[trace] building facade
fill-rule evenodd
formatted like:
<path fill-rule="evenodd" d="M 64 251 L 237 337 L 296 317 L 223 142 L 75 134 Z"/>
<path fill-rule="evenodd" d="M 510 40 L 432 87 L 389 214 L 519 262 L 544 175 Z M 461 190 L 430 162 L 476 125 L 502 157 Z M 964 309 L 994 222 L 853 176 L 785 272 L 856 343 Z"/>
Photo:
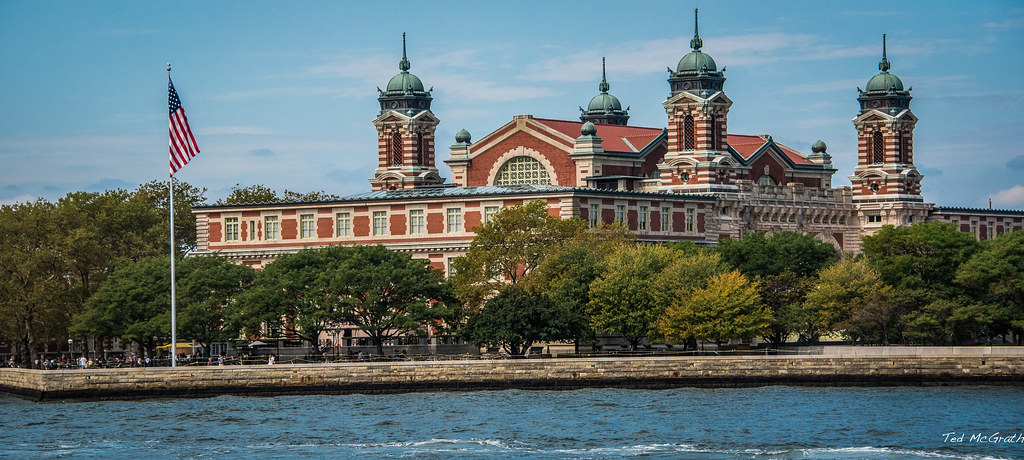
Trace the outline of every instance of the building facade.
<path fill-rule="evenodd" d="M 476 229 L 501 208 L 533 200 L 547 202 L 551 216 L 582 219 L 592 226 L 615 221 L 624 223 L 643 242 L 688 240 L 706 246 L 753 231 L 803 231 L 848 252 L 859 252 L 861 238 L 887 225 L 903 226 L 925 221 L 952 222 L 983 240 L 1024 227 L 1024 212 L 936 207 L 921 198 L 922 177 L 915 164 L 914 129 L 918 121 L 910 109 L 911 93 L 890 70 L 884 43 L 879 71 L 860 92 L 853 122 L 858 138 L 857 165 L 849 178 L 852 186 L 832 187 L 834 169 L 825 142 L 814 142 L 809 155 L 773 140 L 772 136 L 728 133 L 728 116 L 732 103 L 725 93 L 725 75 L 705 51 L 696 26 L 690 49 L 669 72 L 665 127 L 628 126 L 629 113 L 612 93 L 604 70 L 598 92 L 577 120 L 559 120 L 520 115 L 475 142 L 466 130 L 458 131 L 446 162 L 452 171 L 450 182 L 438 175 L 435 132 L 440 120 L 431 110 L 432 94 L 412 72 L 404 42 L 399 71 L 379 93 L 380 111 L 372 121 L 378 135 L 378 163 L 368 192 L 330 201 L 209 206 L 196 207 L 199 255 L 212 253 L 259 268 L 283 254 L 306 248 L 340 244 L 379 244 L 429 260 L 432 266 L 448 271 L 454 258 L 465 254 Z"/>

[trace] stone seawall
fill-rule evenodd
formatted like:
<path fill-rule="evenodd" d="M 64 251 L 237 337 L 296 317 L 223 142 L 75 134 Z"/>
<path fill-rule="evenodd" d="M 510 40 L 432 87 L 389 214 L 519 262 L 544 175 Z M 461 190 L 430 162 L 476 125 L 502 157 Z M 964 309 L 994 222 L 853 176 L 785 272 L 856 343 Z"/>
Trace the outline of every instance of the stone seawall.
<path fill-rule="evenodd" d="M 0 390 L 38 400 L 91 399 L 123 399 L 157 397 L 202 397 L 228 394 L 239 395 L 382 393 L 425 391 L 459 391 L 501 389 L 573 389 L 591 387 L 656 388 L 687 387 L 724 387 L 774 385 L 855 385 L 859 386 L 981 384 L 1024 385 L 1024 358 L 1016 356 L 769 356 L 719 357 L 653 357 L 389 362 L 300 365 L 101 369 L 50 371 L 0 368 Z"/>

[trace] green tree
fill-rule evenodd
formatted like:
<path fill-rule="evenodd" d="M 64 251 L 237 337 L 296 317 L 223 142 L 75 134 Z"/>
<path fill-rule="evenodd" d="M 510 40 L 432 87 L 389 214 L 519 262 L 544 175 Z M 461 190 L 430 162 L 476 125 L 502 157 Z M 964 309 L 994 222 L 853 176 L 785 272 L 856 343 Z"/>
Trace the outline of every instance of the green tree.
<path fill-rule="evenodd" d="M 236 183 L 226 198 L 218 200 L 215 204 L 220 205 L 251 204 L 258 203 L 274 203 L 283 201 L 274 190 L 263 185 L 257 184 L 246 186 L 242 186 Z"/>
<path fill-rule="evenodd" d="M 381 245 L 340 248 L 341 256 L 336 260 L 337 264 L 321 275 L 327 294 L 337 305 L 338 318 L 357 327 L 369 336 L 376 346 L 378 354 L 383 354 L 383 342 L 411 333 L 424 331 L 427 326 L 442 323 L 452 316 L 454 299 L 444 280 L 442 272 L 430 266 L 429 261 L 422 259 L 413 259 L 409 254 L 392 251 Z"/>
<path fill-rule="evenodd" d="M 255 273 L 250 266 L 234 264 L 219 256 L 202 256 L 187 258 L 176 264 L 176 296 L 179 314 L 177 321 L 180 337 L 196 341 L 209 351 L 211 343 L 238 339 L 241 331 L 229 327 L 225 317 L 225 308 L 232 298 L 251 286 Z"/>
<path fill-rule="evenodd" d="M 147 353 L 154 353 L 158 342 L 167 340 L 170 335 L 170 263 L 168 257 L 149 257 L 119 268 L 113 272 L 100 289 L 87 300 L 85 312 L 75 318 L 74 332 L 93 337 L 119 337 L 123 340 L 136 343 Z"/>
<path fill-rule="evenodd" d="M 913 343 L 925 345 L 944 345 L 953 343 L 955 336 L 950 319 L 956 309 L 962 307 L 959 301 L 948 299 L 938 299 L 920 308 L 906 313 L 903 317 L 905 328 L 904 337 L 908 343 Z"/>
<path fill-rule="evenodd" d="M 640 342 L 655 330 L 657 321 L 664 311 L 664 306 L 658 302 L 657 294 L 661 288 L 656 281 L 660 274 L 672 261 L 676 252 L 663 246 L 630 245 L 622 248 L 607 257 L 602 268 L 602 274 L 591 284 L 588 311 L 594 325 L 600 331 L 615 334 L 623 337 L 629 342 L 632 349 L 636 349 Z"/>
<path fill-rule="evenodd" d="M 207 189 L 194 187 L 186 182 L 174 179 L 174 230 L 176 249 L 175 253 L 180 256 L 194 250 L 197 244 L 195 216 L 192 212 L 192 208 L 206 202 L 205 195 Z M 150 227 L 146 234 L 146 240 L 160 249 L 155 253 L 149 253 L 149 255 L 164 254 L 170 238 L 169 181 L 159 181 L 155 180 L 141 185 L 133 194 L 133 200 L 138 200 L 158 213 L 159 218 L 158 223 Z"/>
<path fill-rule="evenodd" d="M 607 255 L 622 247 L 633 244 L 634 236 L 621 224 L 602 225 L 579 234 L 555 248 L 541 263 L 534 273 L 526 281 L 524 285 L 546 295 L 557 305 L 567 307 L 581 317 L 586 317 L 587 305 L 590 299 L 590 285 L 602 272 L 602 264 Z M 586 334 L 574 341 L 575 349 L 578 354 L 581 341 L 593 342 L 594 332 L 592 328 L 586 327 Z"/>
<path fill-rule="evenodd" d="M 971 293 L 1000 309 L 1008 328 L 1015 332 L 1017 345 L 1024 344 L 1024 231 L 1017 231 L 998 236 L 994 239 L 984 242 L 980 250 L 958 268 L 955 277 L 956 282 Z"/>
<path fill-rule="evenodd" d="M 502 347 L 511 355 L 523 355 L 533 343 L 548 341 L 559 341 L 572 340 L 584 333 L 588 327 L 585 318 L 565 306 L 551 301 L 546 295 L 513 285 L 507 287 L 494 297 L 488 300 L 483 308 L 469 317 L 464 329 L 464 334 L 469 341 L 480 346 Z"/>
<path fill-rule="evenodd" d="M 777 348 L 785 344 L 790 336 L 801 329 L 807 323 L 808 317 L 803 305 L 804 300 L 813 283 L 814 277 L 802 277 L 786 269 L 780 274 L 763 276 L 758 284 L 761 298 L 772 317 L 768 331 L 764 337 L 772 346 Z"/>
<path fill-rule="evenodd" d="M 712 276 L 706 286 L 693 289 L 675 303 L 666 308 L 665 313 L 658 321 L 659 331 L 670 341 L 680 341 L 692 338 L 720 343 L 735 338 L 747 340 L 767 332 L 771 316 L 763 307 L 755 284 L 751 283 L 738 271 Z"/>
<path fill-rule="evenodd" d="M 562 220 L 548 214 L 547 204 L 542 201 L 536 200 L 529 203 L 503 208 L 493 216 L 492 220 L 475 229 L 475 236 L 466 255 L 455 260 L 452 281 L 456 295 L 465 306 L 472 310 L 479 309 L 485 300 L 508 284 L 517 284 L 538 267 L 545 257 L 561 243 L 581 233 L 586 224 L 578 219 Z"/>
<path fill-rule="evenodd" d="M 720 241 L 717 249 L 724 261 L 746 275 L 752 277 L 761 277 L 780 274 L 788 270 L 799 276 L 813 276 L 822 268 L 831 264 L 839 259 L 840 253 L 833 245 L 801 232 L 782 231 L 769 234 L 758 232 L 747 233 L 741 239 L 728 239 Z"/>
<path fill-rule="evenodd" d="M 872 269 L 863 258 L 844 258 L 838 262 L 821 270 L 814 286 L 807 294 L 805 301 L 808 315 L 808 323 L 800 330 L 808 342 L 815 342 L 821 334 L 839 331 L 854 314 L 855 309 L 859 308 L 874 294 L 884 290 L 892 290 L 880 278 L 877 272 Z"/>
<path fill-rule="evenodd" d="M 898 302 L 894 298 L 894 290 L 887 285 L 859 299 L 858 303 L 854 305 L 849 318 L 838 325 L 852 343 L 867 343 L 883 345 L 889 345 L 891 338 L 896 337 L 900 334 L 900 322 L 903 310 Z"/>
<path fill-rule="evenodd" d="M 972 235 L 961 232 L 951 223 L 920 223 L 909 227 L 885 226 L 874 235 L 862 237 L 864 254 L 871 265 L 880 275 L 882 281 L 898 289 L 914 291 L 924 304 L 934 298 L 949 298 L 957 293 L 953 283 L 958 267 L 969 259 L 980 247 Z"/>
<path fill-rule="evenodd" d="M 0 257 L 0 339 L 13 343 L 22 363 L 30 363 L 37 359 L 39 346 L 58 338 L 65 338 L 70 317 L 68 306 L 74 302 L 74 296 L 65 283 L 66 261 L 62 256 L 57 236 L 61 230 L 54 212 L 55 205 L 43 200 L 28 203 L 0 206 Z"/>
<path fill-rule="evenodd" d="M 339 303 L 327 295 L 324 274 L 330 273 L 350 255 L 349 248 L 340 246 L 333 246 L 321 249 L 305 249 L 292 254 L 283 255 L 267 265 L 256 275 L 252 288 L 235 296 L 235 302 L 229 303 L 225 312 L 227 329 L 238 330 L 253 338 L 266 337 L 272 331 L 278 330 L 306 341 L 313 347 L 318 347 L 320 334 L 340 322 Z"/>
<path fill-rule="evenodd" d="M 286 189 L 283 194 L 282 201 L 291 202 L 302 202 L 321 201 L 336 200 L 340 198 L 338 195 L 328 193 L 322 190 L 318 191 L 313 191 L 305 193 L 294 192 Z"/>

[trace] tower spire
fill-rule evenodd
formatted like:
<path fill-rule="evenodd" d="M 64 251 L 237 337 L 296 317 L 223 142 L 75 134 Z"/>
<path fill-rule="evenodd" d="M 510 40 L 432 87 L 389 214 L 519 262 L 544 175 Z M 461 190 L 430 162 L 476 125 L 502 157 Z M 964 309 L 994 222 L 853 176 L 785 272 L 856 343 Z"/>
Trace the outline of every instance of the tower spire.
<path fill-rule="evenodd" d="M 606 70 L 605 57 L 602 57 L 602 80 L 599 86 L 599 90 L 603 93 L 607 93 L 611 86 L 607 83 L 606 76 Z"/>
<path fill-rule="evenodd" d="M 879 64 L 879 69 L 884 72 L 886 72 L 892 67 L 887 59 L 886 46 L 886 34 L 883 34 L 883 56 L 882 60 Z"/>
<path fill-rule="evenodd" d="M 694 37 L 690 42 L 692 50 L 699 51 L 702 46 L 702 41 L 699 36 L 698 15 L 698 10 L 699 9 L 695 8 L 695 30 Z"/>
<path fill-rule="evenodd" d="M 403 56 L 400 62 L 399 67 L 401 71 L 406 72 L 411 68 L 411 64 L 407 58 L 406 49 L 406 34 L 407 33 L 403 32 Z"/>

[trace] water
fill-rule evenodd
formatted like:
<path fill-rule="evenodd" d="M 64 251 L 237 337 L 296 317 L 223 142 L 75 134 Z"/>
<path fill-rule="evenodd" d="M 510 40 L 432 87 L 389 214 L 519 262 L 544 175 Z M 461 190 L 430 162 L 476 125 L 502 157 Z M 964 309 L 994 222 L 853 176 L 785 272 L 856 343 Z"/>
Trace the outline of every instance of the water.
<path fill-rule="evenodd" d="M 991 386 L 961 387 L 825 388 L 774 386 L 761 388 L 644 390 L 596 389 L 573 391 L 499 391 L 381 395 L 255 397 L 54 403 L 39 404 L 0 394 L 0 457 L 7 458 L 217 458 L 306 458 L 401 457 L 435 459 L 462 458 L 782 458 L 887 459 L 982 458 L 1024 458 L 1024 443 L 969 442 L 971 434 L 1024 434 L 1024 388 Z M 944 433 L 965 433 L 964 443 L 944 442 Z"/>

